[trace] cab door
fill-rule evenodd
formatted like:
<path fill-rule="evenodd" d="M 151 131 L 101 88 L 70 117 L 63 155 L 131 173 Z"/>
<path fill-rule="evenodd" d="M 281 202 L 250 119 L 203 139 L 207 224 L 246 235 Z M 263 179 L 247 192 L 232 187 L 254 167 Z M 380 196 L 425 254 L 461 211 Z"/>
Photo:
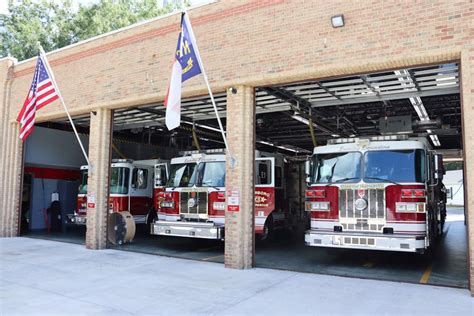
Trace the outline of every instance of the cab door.
<path fill-rule="evenodd" d="M 148 166 L 135 166 L 132 170 L 131 186 L 130 191 L 130 212 L 134 217 L 136 222 L 141 222 L 142 218 L 144 221 L 148 212 L 153 205 L 153 168 Z"/>
<path fill-rule="evenodd" d="M 266 157 L 264 158 L 256 158 L 255 169 L 255 233 L 263 233 L 263 229 L 266 219 L 275 208 L 275 157 Z"/>
<path fill-rule="evenodd" d="M 165 186 L 168 180 L 169 174 L 169 164 L 167 163 L 159 163 L 154 166 L 154 190 L 153 194 L 154 200 L 154 206 L 155 210 L 158 210 L 160 201 L 159 200 L 159 193 L 165 191 Z"/>

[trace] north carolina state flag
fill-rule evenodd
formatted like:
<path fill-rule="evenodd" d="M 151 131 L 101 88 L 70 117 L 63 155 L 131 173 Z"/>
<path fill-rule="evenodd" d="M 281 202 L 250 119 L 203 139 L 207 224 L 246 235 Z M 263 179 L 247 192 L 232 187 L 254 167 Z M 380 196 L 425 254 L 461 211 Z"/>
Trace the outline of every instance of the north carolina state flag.
<path fill-rule="evenodd" d="M 173 64 L 170 83 L 165 101 L 166 113 L 166 127 L 170 130 L 180 126 L 181 114 L 181 86 L 184 81 L 201 73 L 201 67 L 199 63 L 200 59 L 198 53 L 195 49 L 196 45 L 195 39 L 190 22 L 185 11 L 183 13 L 181 19 L 181 30 L 178 39 L 177 49 L 175 55 L 175 60 Z"/>

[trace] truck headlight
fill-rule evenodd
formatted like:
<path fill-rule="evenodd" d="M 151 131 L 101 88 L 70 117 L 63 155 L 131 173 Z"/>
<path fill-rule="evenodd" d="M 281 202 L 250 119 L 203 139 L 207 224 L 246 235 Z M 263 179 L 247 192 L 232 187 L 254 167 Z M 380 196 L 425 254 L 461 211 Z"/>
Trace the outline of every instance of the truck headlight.
<path fill-rule="evenodd" d="M 330 202 L 306 202 L 306 211 L 315 211 L 326 212 L 330 211 Z"/>
<path fill-rule="evenodd" d="M 161 208 L 174 208 L 174 201 L 162 201 L 160 204 Z"/>
<path fill-rule="evenodd" d="M 213 202 L 213 209 L 221 211 L 225 210 L 225 202 Z"/>
<path fill-rule="evenodd" d="M 396 205 L 396 212 L 401 213 L 425 213 L 426 211 L 426 205 L 425 203 L 407 202 L 397 202 Z"/>

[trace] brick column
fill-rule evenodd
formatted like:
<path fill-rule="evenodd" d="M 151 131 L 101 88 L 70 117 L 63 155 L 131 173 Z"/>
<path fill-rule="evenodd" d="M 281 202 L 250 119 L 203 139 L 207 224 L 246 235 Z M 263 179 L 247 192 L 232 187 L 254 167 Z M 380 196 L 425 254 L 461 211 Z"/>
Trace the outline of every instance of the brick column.
<path fill-rule="evenodd" d="M 469 190 L 469 188 L 474 187 L 474 147 L 471 145 L 474 144 L 474 128 L 472 124 L 474 120 L 474 46 L 470 45 L 473 47 L 463 49 L 461 59 L 461 101 L 463 124 L 463 141 L 464 163 L 464 172 L 465 202 L 467 227 L 468 249 L 469 284 L 471 293 L 474 297 L 474 193 L 473 189 Z"/>
<path fill-rule="evenodd" d="M 13 80 L 13 71 L 15 59 L 8 57 L 0 60 L 0 79 L 1 85 L 0 98 L 0 164 L 5 167 L 0 169 L 0 236 L 5 237 L 11 237 L 18 236 L 19 231 L 20 201 L 22 173 L 22 165 L 23 143 L 18 139 L 19 125 L 15 122 L 10 122 L 15 119 L 10 110 L 11 87 Z"/>
<path fill-rule="evenodd" d="M 229 90 L 227 94 L 227 138 L 230 149 L 236 160 L 235 166 L 232 169 L 228 158 L 227 162 L 226 185 L 227 196 L 229 196 L 229 191 L 233 191 L 238 195 L 240 204 L 238 212 L 232 212 L 226 211 L 225 224 L 225 266 L 230 268 L 245 269 L 250 268 L 254 266 L 255 243 L 254 226 L 254 171 L 255 149 L 255 101 L 254 88 L 246 86 L 237 86 L 233 92 Z"/>
<path fill-rule="evenodd" d="M 94 201 L 90 200 L 87 202 L 93 202 L 95 205 L 88 204 L 87 215 L 86 247 L 90 249 L 106 249 L 107 239 L 108 192 L 109 188 L 110 154 L 111 150 L 111 132 L 113 116 L 111 110 L 107 109 L 99 109 L 91 113 L 90 134 L 88 154 L 90 162 L 88 177 L 88 196 L 93 197 Z"/>

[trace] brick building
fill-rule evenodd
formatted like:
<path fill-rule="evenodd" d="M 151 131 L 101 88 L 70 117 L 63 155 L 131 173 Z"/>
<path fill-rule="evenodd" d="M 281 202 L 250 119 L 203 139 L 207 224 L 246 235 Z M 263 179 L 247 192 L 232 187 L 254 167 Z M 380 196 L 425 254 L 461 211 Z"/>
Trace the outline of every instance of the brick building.
<path fill-rule="evenodd" d="M 235 169 L 228 168 L 228 184 L 241 192 L 241 213 L 226 214 L 226 266 L 238 268 L 252 267 L 254 257 L 252 221 L 253 198 L 253 167 L 255 140 L 255 101 L 254 88 L 308 80 L 329 78 L 451 62 L 459 63 L 460 71 L 465 177 L 470 285 L 474 294 L 474 195 L 470 189 L 474 182 L 474 128 L 468 123 L 474 119 L 474 4 L 472 0 L 454 1 L 387 2 L 383 1 L 314 1 L 248 0 L 244 1 L 219 1 L 189 11 L 204 63 L 214 92 L 227 94 L 227 116 L 231 119 L 227 131 L 230 148 L 235 152 L 238 163 Z M 180 18 L 179 13 L 170 15 L 123 29 L 49 53 L 48 58 L 72 115 L 90 115 L 90 137 L 89 156 L 93 169 L 89 176 L 89 190 L 95 192 L 97 207 L 88 211 L 86 246 L 92 250 L 106 247 L 106 223 L 109 162 L 113 111 L 124 108 L 162 102 L 165 97 Z M 19 228 L 19 200 L 21 188 L 23 143 L 18 139 L 19 126 L 15 120 L 30 84 L 35 60 L 16 62 L 11 58 L 0 59 L 1 100 L 0 119 L 0 162 L 3 167 L 0 171 L 0 236 L 17 236 Z M 37 123 L 62 119 L 65 115 L 58 101 L 37 112 Z M 193 78 L 183 86 L 183 97 L 206 95 L 206 87 L 200 78 Z M 344 14 L 345 27 L 333 28 L 330 22 L 331 15 Z M 236 93 L 229 92 L 229 87 L 236 87 Z"/>

